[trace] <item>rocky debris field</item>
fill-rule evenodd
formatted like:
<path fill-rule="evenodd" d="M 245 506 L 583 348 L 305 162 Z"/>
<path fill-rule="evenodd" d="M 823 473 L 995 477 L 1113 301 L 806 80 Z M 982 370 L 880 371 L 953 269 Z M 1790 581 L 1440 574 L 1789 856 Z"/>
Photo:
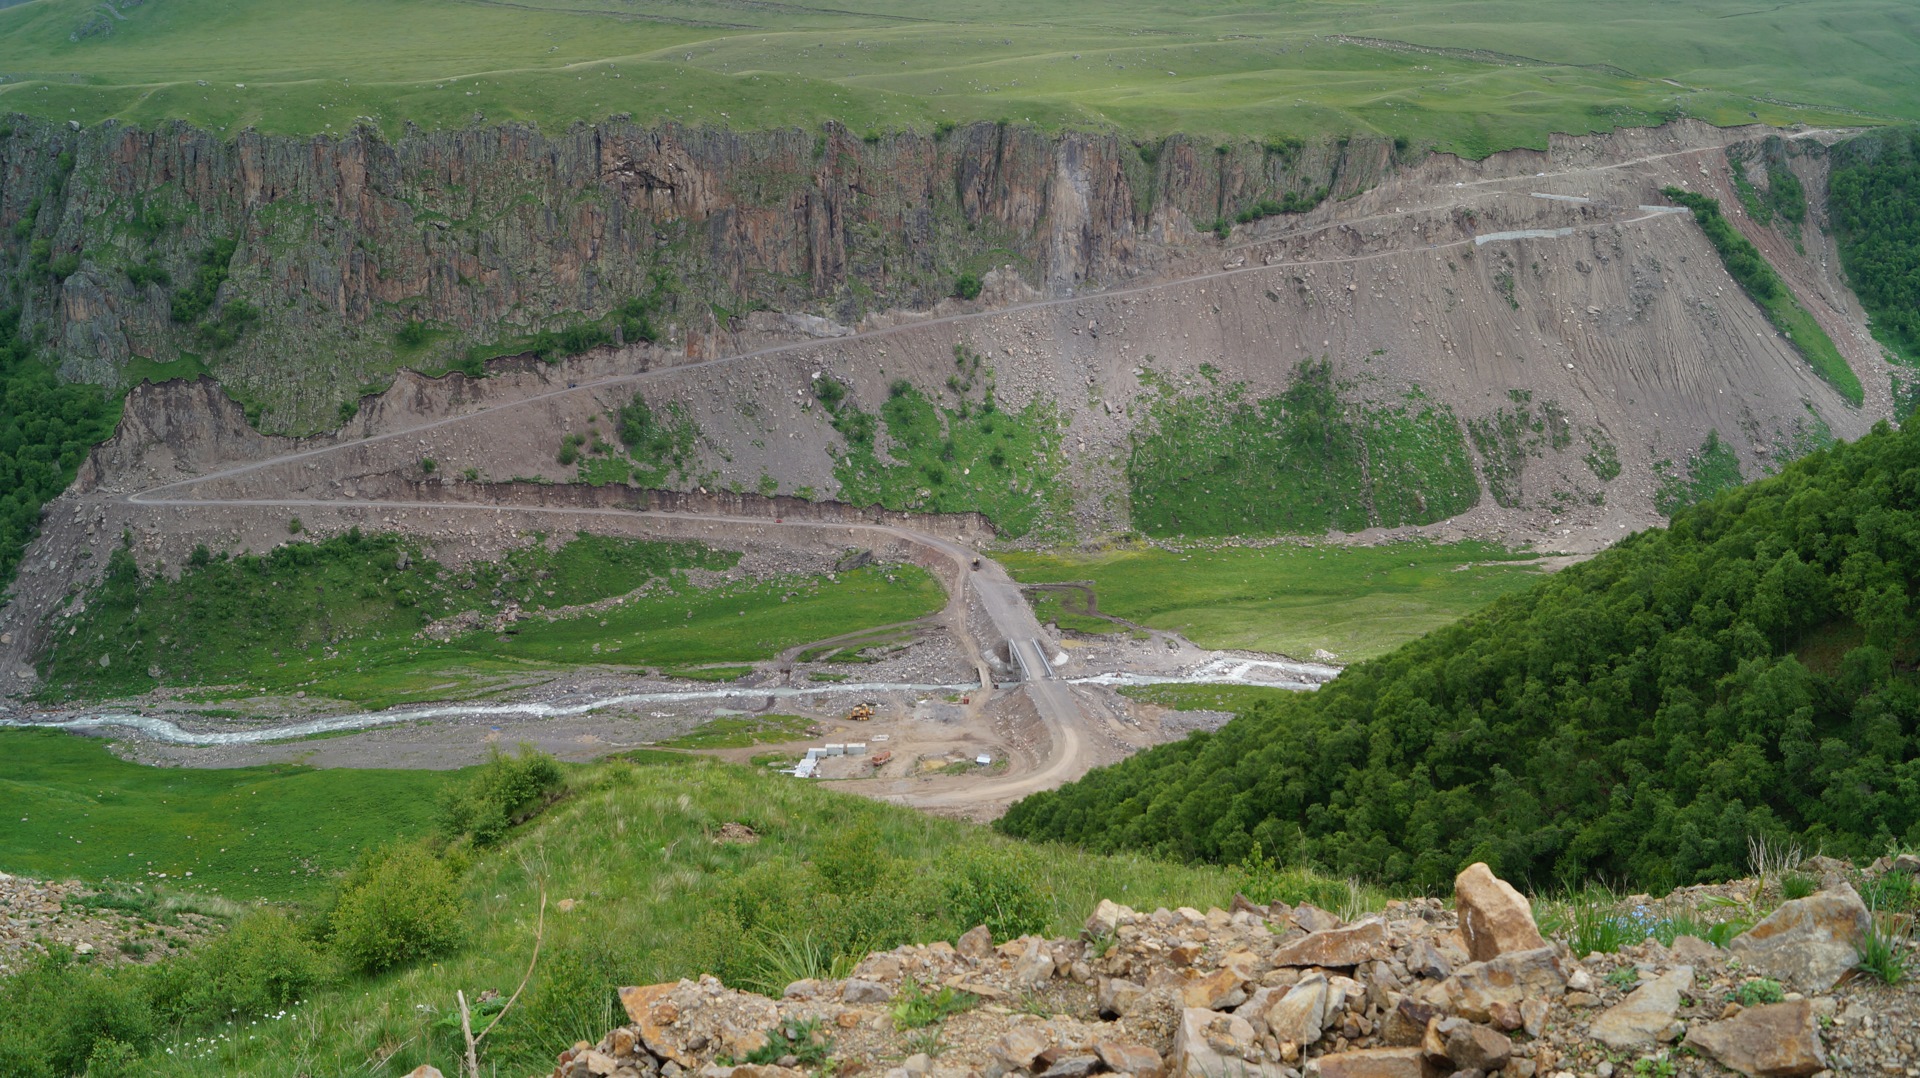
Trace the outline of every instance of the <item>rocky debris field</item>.
<path fill-rule="evenodd" d="M 1315 907 L 1235 901 L 1233 909 L 1139 911 L 1103 900 L 1075 939 L 1023 937 L 996 942 L 982 925 L 959 938 L 869 955 L 845 979 L 796 981 L 777 999 L 729 988 L 711 977 L 621 990 L 630 1023 L 560 1053 L 553 1078 L 799 1078 L 808 1072 L 909 1078 L 1082 1078 L 1103 1073 L 1148 1078 L 1490 1078 L 1745 1074 L 1770 1077 L 1913 1073 L 1920 1026 L 1912 985 L 1889 986 L 1857 970 L 1878 926 L 1853 885 L 1878 873 L 1920 868 L 1920 858 L 1876 865 L 1865 877 L 1838 862 L 1815 858 L 1807 868 L 1824 875 L 1818 891 L 1779 906 L 1723 948 L 1691 935 L 1578 957 L 1564 940 L 1542 936 L 1528 900 L 1478 863 L 1459 875 L 1452 907 L 1435 897 L 1388 903 L 1384 911 L 1348 919 Z M 1719 891 L 1772 893 L 1750 880 Z"/>
<path fill-rule="evenodd" d="M 64 946 L 80 957 L 99 956 L 100 960 L 152 961 L 183 951 L 217 929 L 218 921 L 193 912 L 180 912 L 168 918 L 172 923 L 163 928 L 140 916 L 135 910 L 83 903 L 93 889 L 78 882 L 49 882 L 0 873 L 0 977 L 18 970 L 51 946 Z"/>

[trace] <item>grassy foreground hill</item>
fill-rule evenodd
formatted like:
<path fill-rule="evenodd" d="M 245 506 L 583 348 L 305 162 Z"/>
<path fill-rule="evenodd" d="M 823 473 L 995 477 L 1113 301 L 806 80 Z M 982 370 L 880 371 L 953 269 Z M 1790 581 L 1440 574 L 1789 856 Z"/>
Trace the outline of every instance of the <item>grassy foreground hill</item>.
<path fill-rule="evenodd" d="M 1882 427 L 1860 441 L 1811 454 L 1775 477 L 1718 496 L 1477 614 L 1349 671 L 1314 695 L 1256 705 L 1218 732 L 1160 747 L 1015 805 L 999 825 L 1011 835 L 1204 860 L 1239 861 L 1255 846 L 1287 862 L 1424 888 L 1440 887 L 1462 862 L 1484 858 L 1504 877 L 1543 887 L 1600 878 L 1652 889 L 1740 873 L 1752 838 L 1792 838 L 1844 857 L 1920 842 L 1920 623 L 1920 426 Z"/>
<path fill-rule="evenodd" d="M 531 799 L 558 802 L 516 829 L 481 845 L 470 814 L 446 813 L 435 844 L 397 846 L 362 862 L 330 896 L 248 912 L 223 938 L 191 955 L 148 966 L 118 966 L 57 954 L 0 983 L 0 1074 L 21 1078 L 118 1075 L 179 1076 L 401 1075 L 428 1061 L 451 1071 L 461 1048 L 454 992 L 481 1000 L 484 1024 L 533 967 L 523 995 L 482 1047 L 483 1074 L 545 1073 L 558 1047 L 602 1035 L 617 1013 L 616 986 L 716 973 L 729 984 L 776 993 L 793 979 L 845 971 L 866 950 L 946 937 L 985 922 L 1002 938 L 1026 931 L 1072 932 L 1099 898 L 1113 896 L 1141 907 L 1228 904 L 1236 891 L 1349 911 L 1379 902 L 1379 896 L 1308 875 L 1183 866 L 1132 855 L 1108 856 L 1009 842 L 984 829 L 734 766 L 657 752 L 549 773 L 561 786 Z M 516 762 L 493 762 L 447 804 L 476 804 L 515 782 Z M 357 926 L 369 921 L 387 931 L 371 955 Z M 440 782 L 422 782 L 420 800 L 439 804 Z M 324 785 L 340 773 L 317 772 L 311 785 Z"/>
<path fill-rule="evenodd" d="M 112 116 L 145 124 L 176 118 L 224 129 L 340 133 L 364 116 L 384 125 L 464 126 L 475 115 L 559 125 L 621 113 L 748 129 L 839 120 L 854 129 L 883 131 L 975 120 L 1114 126 L 1141 133 L 1269 137 L 1378 132 L 1477 156 L 1516 145 L 1543 147 L 1549 132 L 1588 132 L 1688 115 L 1721 124 L 1920 119 L 1920 91 L 1908 75 L 1920 58 L 1920 30 L 1905 0 L 1840 0 L 1769 7 L 1723 0 L 1678 5 L 1648 0 L 1571 5 L 1507 0 L 1379 0 L 1355 5 L 1293 0 L 1210 0 L 1195 4 L 1005 0 L 958 5 L 919 0 L 762 4 L 706 0 L 523 0 L 321 0 L 295 5 L 245 0 L 181 0 L 104 8 L 83 0 L 36 0 L 0 10 L 0 110 L 90 122 Z"/>

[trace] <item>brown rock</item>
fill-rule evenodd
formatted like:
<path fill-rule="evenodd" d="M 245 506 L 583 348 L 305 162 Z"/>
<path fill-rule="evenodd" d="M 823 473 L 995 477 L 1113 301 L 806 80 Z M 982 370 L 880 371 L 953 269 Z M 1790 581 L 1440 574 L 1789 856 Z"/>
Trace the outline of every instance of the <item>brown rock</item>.
<path fill-rule="evenodd" d="M 1278 1078 L 1279 1068 L 1265 1063 L 1249 1061 L 1245 1057 L 1255 1046 L 1257 1039 L 1250 1023 L 1238 1017 L 1200 1008 L 1188 1008 L 1183 1011 L 1173 1044 L 1167 1074 L 1171 1078 Z"/>
<path fill-rule="evenodd" d="M 1672 958 L 1694 964 L 1711 963 L 1723 957 L 1721 951 L 1708 941 L 1693 936 L 1683 935 L 1675 938 L 1670 950 Z"/>
<path fill-rule="evenodd" d="M 991 933 L 985 925 L 979 925 L 960 936 L 956 943 L 956 950 L 963 956 L 977 960 L 991 957 L 994 951 Z"/>
<path fill-rule="evenodd" d="M 1103 1015 L 1119 1017 L 1130 1013 L 1142 998 L 1147 995 L 1148 990 L 1139 983 L 1119 978 L 1105 978 L 1100 981 L 1097 990 L 1099 1012 Z"/>
<path fill-rule="evenodd" d="M 1858 963 L 1858 946 L 1871 927 L 1871 917 L 1864 904 L 1849 885 L 1787 902 L 1728 944 L 1727 951 L 1749 968 L 1809 991 L 1827 991 Z"/>
<path fill-rule="evenodd" d="M 1049 946 L 1045 940 L 1035 937 L 1028 940 L 1016 962 L 1013 972 L 1014 983 L 1024 987 L 1033 987 L 1045 982 L 1054 974 L 1055 962 Z"/>
<path fill-rule="evenodd" d="M 1545 1000 L 1530 998 L 1522 1001 L 1520 1008 L 1522 1019 L 1522 1028 L 1530 1038 L 1539 1038 L 1544 1034 L 1549 1013 L 1549 1005 Z"/>
<path fill-rule="evenodd" d="M 810 1000 L 818 998 L 829 990 L 828 983 L 820 980 L 808 978 L 795 981 L 786 986 L 782 994 L 782 998 L 792 1000 Z"/>
<path fill-rule="evenodd" d="M 1447 1034 L 1445 1045 L 1447 1057 L 1457 1069 L 1477 1069 L 1487 1073 L 1505 1067 L 1512 1053 L 1511 1043 L 1507 1037 L 1488 1027 L 1471 1023 L 1457 1023 Z"/>
<path fill-rule="evenodd" d="M 1681 966 L 1639 986 L 1622 1002 L 1596 1016 L 1589 1028 L 1589 1035 L 1617 1051 L 1648 1048 L 1657 1043 L 1676 1039 L 1681 1031 L 1675 1016 L 1683 992 L 1690 990 L 1693 979 L 1693 967 Z"/>
<path fill-rule="evenodd" d="M 1335 1053 L 1322 1056 L 1309 1063 L 1307 1075 L 1319 1074 L 1319 1078 L 1430 1078 L 1440 1072 L 1429 1065 L 1418 1048 L 1378 1048 Z"/>
<path fill-rule="evenodd" d="M 1406 959 L 1406 967 L 1414 976 L 1439 980 L 1444 979 L 1452 974 L 1452 966 L 1429 939 L 1421 939 L 1414 942 L 1408 949 Z"/>
<path fill-rule="evenodd" d="M 1221 969 L 1187 980 L 1181 987 L 1180 992 L 1184 1007 L 1222 1010 L 1237 1006 L 1246 1001 L 1246 993 L 1242 990 L 1242 978 L 1231 969 Z"/>
<path fill-rule="evenodd" d="M 1084 924 L 1086 935 L 1096 938 L 1114 935 L 1122 919 L 1134 912 L 1126 907 L 1121 906 L 1107 899 L 1102 899 Z"/>
<path fill-rule="evenodd" d="M 1461 967 L 1438 987 L 1450 1011 L 1475 1021 L 1489 1021 L 1492 1007 L 1495 1002 L 1517 1002 L 1530 997 L 1550 999 L 1559 997 L 1565 990 L 1565 979 L 1561 971 L 1556 951 L 1549 946 L 1532 950 L 1513 952 L 1485 962 L 1473 962 Z"/>
<path fill-rule="evenodd" d="M 1804 999 L 1749 1008 L 1724 1021 L 1695 1024 L 1687 1033 L 1685 1044 L 1752 1078 L 1804 1078 L 1827 1068 L 1812 1001 Z"/>
<path fill-rule="evenodd" d="M 1134 1074 L 1139 1078 L 1153 1078 L 1158 1075 L 1164 1065 L 1161 1055 L 1151 1047 L 1135 1043 L 1109 1040 L 1096 1041 L 1094 1046 L 1095 1054 L 1113 1072 Z"/>
<path fill-rule="evenodd" d="M 1385 1015 L 1381 1029 L 1382 1040 L 1389 1046 L 1404 1047 L 1416 1047 L 1421 1044 L 1428 1025 L 1441 1014 L 1437 1007 L 1408 997 L 1402 999 Z"/>
<path fill-rule="evenodd" d="M 1339 927 L 1341 922 L 1339 917 L 1329 912 L 1322 910 L 1307 903 L 1303 903 L 1289 911 L 1294 924 L 1310 933 L 1331 930 Z"/>
<path fill-rule="evenodd" d="M 1501 1000 L 1489 1005 L 1489 1023 L 1502 1031 L 1509 1032 L 1519 1029 L 1523 1023 L 1519 1003 Z"/>
<path fill-rule="evenodd" d="M 1486 863 L 1476 862 L 1458 874 L 1455 883 L 1455 898 L 1461 933 L 1471 958 L 1476 961 L 1487 961 L 1504 954 L 1535 949 L 1546 945 L 1533 918 L 1529 901 L 1510 885 L 1494 876 Z"/>
<path fill-rule="evenodd" d="M 1101 1062 L 1095 1055 L 1083 1054 L 1070 1055 L 1050 1064 L 1039 1074 L 1037 1078 L 1086 1078 L 1099 1068 Z"/>
<path fill-rule="evenodd" d="M 1031 1068 L 1042 1053 L 1050 1047 L 1048 1039 L 1035 1030 L 1026 1028 L 1015 1028 L 1000 1037 L 990 1049 L 992 1055 L 1010 1068 L 1024 1070 Z"/>
<path fill-rule="evenodd" d="M 1345 928 L 1317 931 L 1277 949 L 1270 959 L 1274 966 L 1316 966 L 1332 968 L 1348 968 L 1386 955 L 1385 926 L 1376 921 Z"/>
<path fill-rule="evenodd" d="M 897 983 L 901 978 L 903 969 L 901 960 L 898 955 L 886 951 L 869 955 L 854 967 L 851 976 L 884 983 Z"/>
<path fill-rule="evenodd" d="M 895 994 L 886 986 L 877 982 L 854 978 L 846 981 L 842 989 L 841 997 L 844 1002 L 851 1004 L 875 1004 L 889 1002 Z"/>
<path fill-rule="evenodd" d="M 679 1008 L 669 996 L 682 982 L 638 987 L 624 987 L 619 990 L 620 999 L 632 1023 L 637 1027 L 642 1039 L 655 1054 L 688 1068 L 696 1067 L 699 1061 L 691 1053 L 681 1048 L 676 1038 L 671 1036 L 670 1027 L 679 1020 Z"/>
<path fill-rule="evenodd" d="M 1324 975 L 1316 973 L 1304 978 L 1296 984 L 1267 1011 L 1266 1020 L 1269 1032 L 1276 1040 L 1306 1047 L 1319 1040 L 1330 1017 L 1339 1015 L 1344 1005 L 1344 995 L 1337 1001 L 1333 1000 L 1334 991 Z"/>
<path fill-rule="evenodd" d="M 729 1078 L 809 1078 L 803 1070 L 775 1065 L 756 1065 L 748 1064 L 731 1068 Z"/>

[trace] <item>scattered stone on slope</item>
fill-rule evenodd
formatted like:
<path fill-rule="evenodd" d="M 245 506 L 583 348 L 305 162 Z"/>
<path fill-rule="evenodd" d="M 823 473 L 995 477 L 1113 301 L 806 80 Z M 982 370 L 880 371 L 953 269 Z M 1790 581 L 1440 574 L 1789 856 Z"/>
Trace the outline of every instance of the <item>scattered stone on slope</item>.
<path fill-rule="evenodd" d="M 1838 886 L 1801 899 L 1788 901 L 1728 944 L 1727 950 L 1754 969 L 1808 991 L 1827 991 L 1858 964 L 1860 943 L 1871 928 L 1871 916 L 1856 891 L 1843 881 Z"/>
<path fill-rule="evenodd" d="M 1842 999 L 1790 997 L 1785 1003 L 1744 1008 L 1730 1002 L 1754 972 L 1703 941 L 1665 946 L 1652 939 L 1578 961 L 1555 942 L 1471 962 L 1459 920 L 1438 900 L 1416 898 L 1347 926 L 1308 907 L 1138 911 L 1103 901 L 1079 939 L 1024 937 L 993 946 L 979 933 L 964 951 L 946 942 L 902 947 L 863 958 L 849 978 L 796 981 L 779 1001 L 728 989 L 713 978 L 621 990 L 631 1024 L 562 1054 L 555 1078 L 802 1078 L 802 1069 L 731 1064 L 769 1043 L 768 1033 L 811 1021 L 831 1039 L 832 1072 L 887 1078 L 1556 1078 L 1628 1078 L 1641 1072 L 1705 1078 L 1737 1072 L 1756 1078 L 1904 1074 L 1920 1037 L 1913 1010 L 1881 1010 L 1874 986 L 1858 978 L 1838 989 Z M 888 1007 L 908 980 L 974 992 L 980 1003 L 945 1020 L 936 1033 L 943 1052 L 923 1056 L 925 1030 L 898 1030 Z M 1419 958 L 1451 956 L 1445 977 L 1423 972 Z M 1353 961 L 1351 965 L 1291 964 L 1309 955 Z M 1636 971 L 1639 987 L 1623 992 L 1622 971 Z"/>
<path fill-rule="evenodd" d="M 1730 1018 L 1721 1021 L 1695 1024 L 1687 1033 L 1685 1045 L 1705 1053 L 1726 1066 L 1752 1078 L 1806 1078 L 1828 1068 L 1813 1004 L 1805 999 L 1746 1008 Z"/>
<path fill-rule="evenodd" d="M 1675 1015 L 1681 1006 L 1681 995 L 1692 987 L 1694 972 L 1691 966 L 1680 966 L 1637 988 L 1621 1003 L 1609 1008 L 1594 1019 L 1589 1030 L 1590 1035 L 1615 1050 L 1641 1049 L 1678 1039 L 1683 1030 Z"/>
<path fill-rule="evenodd" d="M 1380 922 L 1366 922 L 1348 928 L 1317 931 L 1278 949 L 1272 957 L 1273 964 L 1279 966 L 1353 967 L 1360 963 L 1385 956 L 1385 928 Z"/>

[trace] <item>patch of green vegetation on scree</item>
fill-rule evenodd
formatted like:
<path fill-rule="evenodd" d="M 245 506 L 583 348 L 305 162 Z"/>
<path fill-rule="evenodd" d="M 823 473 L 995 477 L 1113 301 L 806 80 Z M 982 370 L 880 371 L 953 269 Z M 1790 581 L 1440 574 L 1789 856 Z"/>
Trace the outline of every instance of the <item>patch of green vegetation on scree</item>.
<path fill-rule="evenodd" d="M 1668 460 L 1655 461 L 1653 467 L 1658 479 L 1654 500 L 1657 511 L 1668 517 L 1685 508 L 1699 503 L 1726 489 L 1739 486 L 1744 480 L 1736 453 L 1720 439 L 1717 430 L 1710 432 L 1700 447 L 1689 455 L 1683 468 Z"/>
<path fill-rule="evenodd" d="M 1294 690 L 1248 685 L 1200 684 L 1162 684 L 1146 686 L 1126 686 L 1118 689 L 1119 695 L 1179 711 L 1209 710 L 1237 713 L 1258 704 L 1271 704 L 1298 693 Z"/>
<path fill-rule="evenodd" d="M 1380 407 L 1345 399 L 1327 360 L 1303 361 L 1283 395 L 1254 399 L 1240 383 L 1199 393 L 1181 393 L 1149 371 L 1144 377 L 1161 389 L 1136 433 L 1127 466 L 1133 526 L 1150 535 L 1299 534 L 1434 522 L 1463 512 L 1479 502 L 1479 490 L 1460 425 L 1449 406 L 1430 402 L 1416 390 L 1400 403 Z"/>
<path fill-rule="evenodd" d="M 150 767 L 119 759 L 103 741 L 50 730 L 0 730 L 0 756 L 8 761 L 0 780 L 0 870 L 45 878 L 162 885 L 238 899 L 298 900 L 323 894 L 365 851 L 432 830 L 440 791 L 464 772 L 351 769 L 320 770 L 292 764 L 239 768 Z"/>
<path fill-rule="evenodd" d="M 1732 276 L 1822 379 L 1854 407 L 1862 405 L 1865 395 L 1857 376 L 1830 338 L 1797 299 L 1760 252 L 1724 216 L 1716 199 L 1670 186 L 1662 192 L 1673 201 L 1688 208 Z"/>
<path fill-rule="evenodd" d="M 1365 547 L 1284 544 L 1175 551 L 1151 547 L 1094 554 L 1007 551 L 995 556 L 1022 583 L 1093 580 L 1101 610 L 1153 628 L 1177 631 L 1204 648 L 1254 650 L 1311 659 L 1316 649 L 1326 649 L 1346 663 L 1371 658 L 1478 609 L 1494 599 L 1529 586 L 1538 576 L 1531 555 L 1513 553 L 1490 543 L 1396 543 Z"/>
<path fill-rule="evenodd" d="M 1566 409 L 1556 400 L 1548 399 L 1535 404 L 1531 390 L 1509 389 L 1508 394 L 1510 405 L 1468 420 L 1467 429 L 1481 460 L 1481 471 L 1497 504 L 1507 508 L 1523 507 L 1521 480 L 1529 459 L 1567 451 L 1573 444 L 1575 431 Z M 1621 471 L 1616 449 L 1604 432 L 1592 427 L 1585 432 L 1587 451 L 1582 459 L 1597 478 L 1606 483 Z"/>
<path fill-rule="evenodd" d="M 318 543 L 289 543 L 264 556 L 216 557 L 197 551 L 176 580 L 139 570 L 127 550 L 116 549 L 104 580 L 39 659 L 48 698 L 99 698 L 141 693 L 161 685 L 239 685 L 236 695 L 296 691 L 380 707 L 413 700 L 440 699 L 557 664 L 606 663 L 652 666 L 759 660 L 807 640 L 924 615 L 945 602 L 939 586 L 919 567 L 871 567 L 830 580 L 806 577 L 694 587 L 684 579 L 687 569 L 728 569 L 740 555 L 683 542 L 655 542 L 580 535 L 553 550 L 543 541 L 456 573 L 445 569 L 394 534 L 363 536 L 356 531 Z M 490 630 L 466 631 L 443 645 L 419 635 L 430 622 L 465 611 L 491 616 L 510 602 L 532 615 L 498 636 Z M 625 596 L 645 585 L 648 591 L 602 611 L 548 621 L 538 611 Z"/>
<path fill-rule="evenodd" d="M 846 441 L 833 466 L 842 502 L 933 513 L 980 512 L 1008 537 L 1064 538 L 1071 527 L 1071 491 L 1063 479 L 1062 422 L 1053 402 L 1036 399 L 1014 414 L 1001 410 L 995 401 L 992 374 L 979 355 L 962 345 L 955 347 L 955 373 L 949 377 L 944 395 L 934 399 L 904 379 L 893 382 L 877 416 L 861 410 L 842 385 L 827 375 L 816 381 L 814 390 L 827 418 Z M 884 452 L 877 441 L 882 433 L 887 440 Z"/>
<path fill-rule="evenodd" d="M 1041 624 L 1053 624 L 1063 630 L 1098 635 L 1129 632 L 1126 627 L 1099 617 L 1090 616 L 1084 612 L 1084 600 L 1079 594 L 1054 591 L 1029 592 L 1029 600 Z"/>
<path fill-rule="evenodd" d="M 1833 147 L 1827 202 L 1847 281 L 1871 317 L 1871 330 L 1893 364 L 1920 369 L 1920 129 L 1909 128 L 1865 135 Z M 1909 370 L 1891 375 L 1897 420 L 1905 421 L 1920 403 L 1920 371 Z"/>
<path fill-rule="evenodd" d="M 0 10 L 0 107 L 89 124 L 109 116 L 149 126 L 175 117 L 224 131 L 344 132 L 365 121 L 396 135 L 405 123 L 458 130 L 475 116 L 561 128 L 571 121 L 622 114 L 747 130 L 837 121 L 862 134 L 980 120 L 1260 139 L 1279 133 L 1317 138 L 1372 131 L 1476 157 L 1517 145 L 1544 149 L 1550 133 L 1599 131 L 1690 116 L 1716 123 L 1847 124 L 1867 117 L 1920 119 L 1920 94 L 1908 74 L 1920 60 L 1904 22 L 1907 0 L 1831 0 L 1756 13 L 1736 0 L 1628 0 L 1576 9 L 1517 0 L 1384 0 L 1366 5 L 1258 7 L 1231 0 L 1172 6 L 1150 0 L 1115 0 L 1094 11 L 1074 0 L 949 5 L 922 0 L 875 0 L 861 9 L 680 0 L 654 20 L 650 8 L 552 0 L 498 6 L 433 0 L 323 0 L 265 8 L 219 0 L 176 0 L 107 17 L 88 0 L 47 0 Z M 89 20 L 106 32 L 73 38 Z"/>
<path fill-rule="evenodd" d="M 827 976 L 869 950 L 953 937 L 983 922 L 999 937 L 1075 933 L 1098 900 L 1109 896 L 1141 908 L 1229 906 L 1234 894 L 1354 911 L 1380 908 L 1387 896 L 1311 873 L 1180 865 L 1133 855 L 1110 856 L 1008 841 L 977 825 L 942 819 L 737 766 L 657 752 L 564 769 L 566 796 L 491 847 L 413 856 L 412 865 L 454 873 L 461 942 L 452 949 L 372 977 L 345 968 L 301 985 L 297 1018 L 175 1029 L 163 1021 L 132 1029 L 129 1073 L 175 1078 L 287 1074 L 401 1076 L 423 1063 L 458 1059 L 465 1052 L 457 1018 L 447 1020 L 456 988 L 473 1000 L 487 988 L 509 996 L 526 974 L 543 894 L 547 899 L 538 965 L 523 995 L 479 1048 L 482 1073 L 521 1074 L 551 1070 L 555 1045 L 598 1036 L 617 1023 L 616 987 L 714 974 L 728 984 L 775 994 L 797 976 Z M 131 999 L 180 980 L 168 968 L 82 969 L 69 990 L 76 1008 L 104 998 L 130 1011 Z M 8 1030 L 24 1014 L 61 1015 L 47 1000 L 8 996 L 13 980 L 0 981 L 0 1050 L 45 1030 Z M 279 936 L 297 944 L 339 909 L 325 898 L 295 915 Z M 91 1054 L 90 1041 L 135 1024 L 78 1023 L 78 1059 Z M 760 841 L 724 842 L 725 824 L 746 825 Z M 284 968 L 291 956 L 272 952 L 267 958 Z M 27 1078 L 59 1078 L 29 1068 Z"/>
<path fill-rule="evenodd" d="M 686 735 L 658 743 L 662 747 L 696 749 L 741 748 L 761 744 L 781 743 L 806 738 L 816 721 L 801 716 L 773 714 L 765 715 L 714 718 Z"/>

